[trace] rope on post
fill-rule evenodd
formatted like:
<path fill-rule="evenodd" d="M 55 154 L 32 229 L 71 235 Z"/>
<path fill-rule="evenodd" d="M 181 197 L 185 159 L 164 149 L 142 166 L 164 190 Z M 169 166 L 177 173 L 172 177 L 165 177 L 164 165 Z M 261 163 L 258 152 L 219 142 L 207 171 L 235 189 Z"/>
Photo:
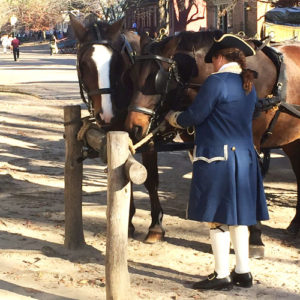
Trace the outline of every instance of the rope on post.
<path fill-rule="evenodd" d="M 129 148 L 132 154 L 135 154 L 136 150 L 149 141 L 157 132 L 165 130 L 167 122 L 165 120 L 161 122 L 158 127 L 157 127 L 141 140 L 137 143 L 133 145 L 133 143 L 130 139 Z"/>

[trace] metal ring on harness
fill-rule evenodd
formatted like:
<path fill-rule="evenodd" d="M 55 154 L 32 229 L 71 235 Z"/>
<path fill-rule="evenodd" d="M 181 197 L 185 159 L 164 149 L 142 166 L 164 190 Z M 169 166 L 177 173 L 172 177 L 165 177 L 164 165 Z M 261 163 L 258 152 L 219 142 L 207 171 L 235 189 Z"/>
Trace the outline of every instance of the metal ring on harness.
<path fill-rule="evenodd" d="M 187 127 L 186 132 L 187 130 L 188 135 L 194 135 L 195 133 L 195 127 L 191 126 L 192 127 Z"/>

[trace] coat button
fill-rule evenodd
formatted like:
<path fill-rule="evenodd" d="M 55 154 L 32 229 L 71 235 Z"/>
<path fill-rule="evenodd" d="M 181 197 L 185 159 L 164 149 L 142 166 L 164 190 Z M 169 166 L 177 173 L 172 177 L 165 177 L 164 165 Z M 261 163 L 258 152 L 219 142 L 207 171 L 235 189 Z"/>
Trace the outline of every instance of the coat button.
<path fill-rule="evenodd" d="M 235 149 L 237 148 L 233 146 L 231 149 L 233 151 L 237 150 Z"/>

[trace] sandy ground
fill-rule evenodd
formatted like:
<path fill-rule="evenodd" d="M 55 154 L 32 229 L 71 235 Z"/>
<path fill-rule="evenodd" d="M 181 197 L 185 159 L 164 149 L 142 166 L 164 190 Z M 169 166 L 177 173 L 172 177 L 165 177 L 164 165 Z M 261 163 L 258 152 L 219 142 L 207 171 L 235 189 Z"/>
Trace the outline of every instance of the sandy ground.
<path fill-rule="evenodd" d="M 0 199 L 0 299 L 83 299 L 105 299 L 105 257 L 106 223 L 105 217 L 106 205 L 106 180 L 105 165 L 99 160 L 85 160 L 84 165 L 83 200 L 84 232 L 87 247 L 80 251 L 69 251 L 64 248 L 64 174 L 63 105 L 81 103 L 65 92 L 65 97 L 54 96 L 52 101 L 50 95 L 59 95 L 59 81 L 47 73 L 49 84 L 45 98 L 40 99 L 36 97 L 10 93 L 0 93 Z M 166 232 L 166 241 L 151 245 L 142 243 L 150 223 L 149 203 L 147 193 L 143 186 L 134 186 L 137 211 L 134 221 L 136 228 L 136 237 L 128 242 L 129 269 L 131 284 L 132 299 L 300 299 L 300 237 L 290 237 L 285 231 L 295 212 L 296 194 L 295 180 L 288 161 L 280 151 L 273 151 L 270 171 L 265 181 L 265 185 L 271 219 L 263 224 L 263 238 L 265 245 L 265 259 L 250 259 L 251 269 L 254 276 L 254 286 L 249 289 L 235 288 L 228 292 L 201 292 L 191 289 L 192 282 L 202 279 L 213 270 L 213 257 L 211 253 L 207 228 L 202 224 L 185 219 L 185 209 L 188 196 L 191 174 L 191 165 L 186 152 L 160 153 L 159 158 L 160 186 L 159 194 L 165 212 L 164 221 Z M 0 78 L 11 78 L 7 85 L 13 85 L 40 94 L 41 82 L 31 84 L 23 72 L 22 82 L 16 80 L 11 68 L 8 64 L 0 66 Z M 70 93 L 75 93 L 77 87 L 74 77 L 74 56 L 67 56 L 71 66 L 65 69 L 71 77 L 62 76 L 66 85 L 70 86 Z M 48 66 L 46 53 L 41 53 L 38 61 L 44 59 L 43 68 L 54 69 L 60 66 Z M 22 55 L 30 68 L 30 56 Z M 234 256 L 231 254 L 231 266 L 234 266 Z M 45 77 L 36 75 L 35 82 Z"/>

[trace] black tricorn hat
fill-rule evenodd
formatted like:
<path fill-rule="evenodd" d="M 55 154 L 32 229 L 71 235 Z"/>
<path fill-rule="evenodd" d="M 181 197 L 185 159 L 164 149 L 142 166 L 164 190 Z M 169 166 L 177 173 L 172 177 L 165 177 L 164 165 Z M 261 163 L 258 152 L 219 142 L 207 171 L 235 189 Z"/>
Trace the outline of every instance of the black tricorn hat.
<path fill-rule="evenodd" d="M 239 49 L 247 56 L 255 55 L 256 53 L 254 49 L 242 39 L 239 37 L 235 35 L 231 34 L 223 34 L 221 38 L 217 40 L 215 39 L 213 44 L 207 53 L 205 57 L 205 62 L 208 63 L 212 63 L 212 58 L 215 53 L 220 50 L 228 48 L 237 48 Z"/>

